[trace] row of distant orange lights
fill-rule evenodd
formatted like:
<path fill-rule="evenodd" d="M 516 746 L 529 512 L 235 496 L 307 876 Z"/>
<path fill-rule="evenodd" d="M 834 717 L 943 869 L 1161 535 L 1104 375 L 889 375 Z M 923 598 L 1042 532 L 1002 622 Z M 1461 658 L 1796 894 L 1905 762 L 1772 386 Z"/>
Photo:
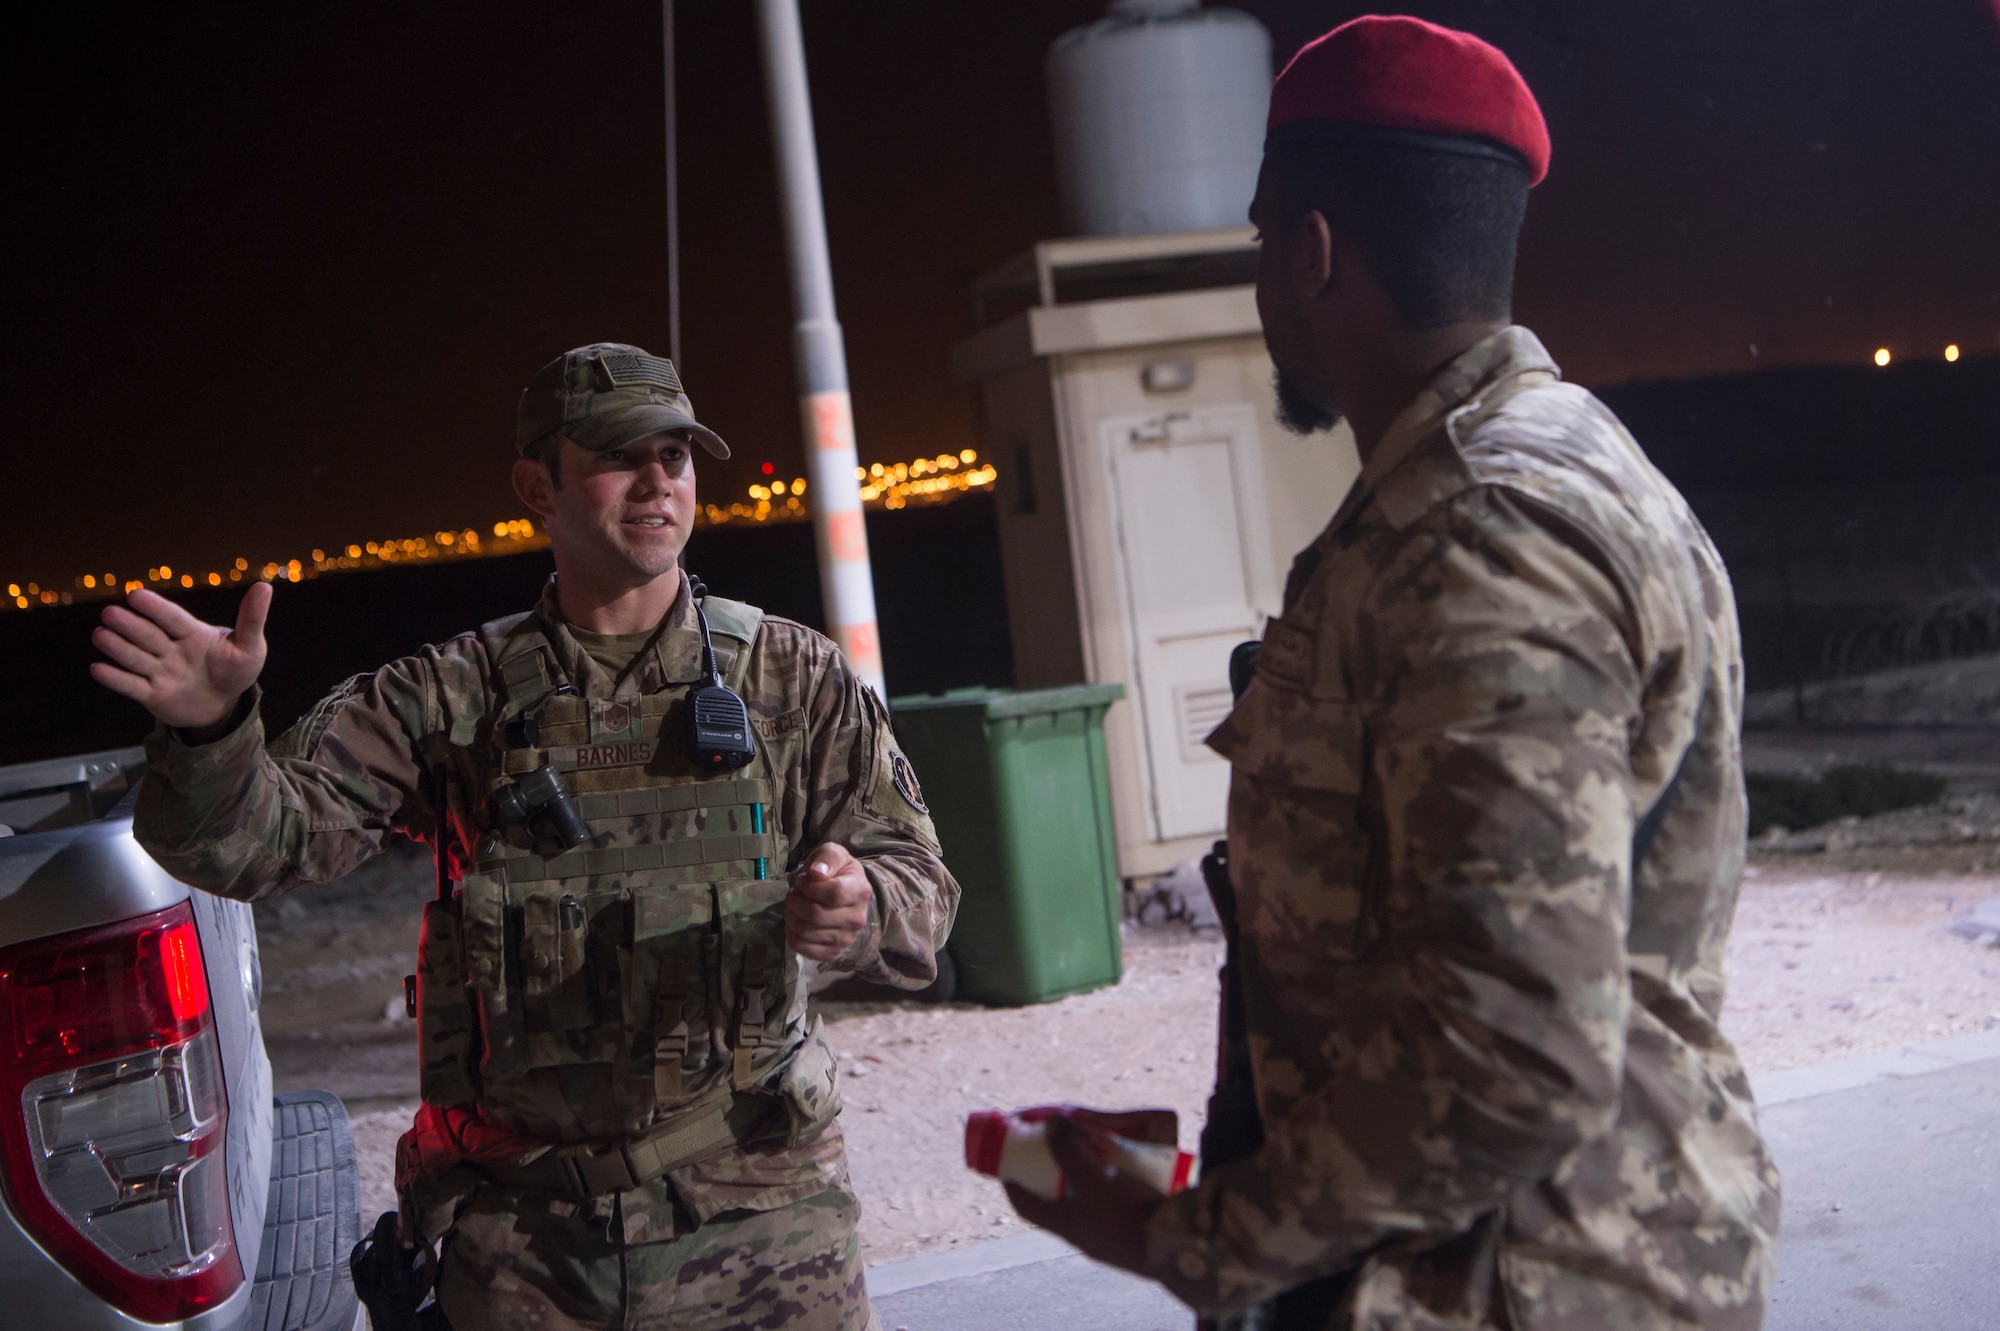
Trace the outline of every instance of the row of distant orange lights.
<path fill-rule="evenodd" d="M 955 455 L 945 454 L 904 463 L 856 466 L 855 473 L 864 505 L 898 511 L 913 503 L 924 505 L 950 501 L 973 489 L 992 485 L 998 475 L 991 463 L 980 466 L 976 451 L 968 448 Z M 736 521 L 760 522 L 798 520 L 810 515 L 803 496 L 808 485 L 804 477 L 787 482 L 781 479 L 747 487 L 748 502 L 706 505 L 701 515 L 711 524 L 720 525 Z"/>
<path fill-rule="evenodd" d="M 472 528 L 401 539 L 351 544 L 331 551 L 314 548 L 309 557 L 253 564 L 239 557 L 228 568 L 194 573 L 163 564 L 147 568 L 143 578 L 91 573 L 74 577 L 67 589 L 13 581 L 6 585 L 7 606 L 20 610 L 106 599 L 148 587 L 158 590 L 218 587 L 250 580 L 299 582 L 333 572 L 420 562 L 517 553 L 547 547 L 547 535 L 526 518 L 494 523 L 489 537 Z M 950 501 L 971 490 L 990 486 L 998 476 L 991 464 L 979 465 L 975 450 L 888 465 L 878 463 L 856 469 L 864 505 L 892 510 Z M 749 485 L 746 502 L 706 505 L 696 519 L 714 525 L 802 520 L 810 515 L 804 497 L 808 482 L 799 478 Z"/>
<path fill-rule="evenodd" d="M 1887 367 L 1893 359 L 1891 350 L 1885 346 L 1875 349 L 1872 359 L 1874 364 L 1879 367 Z M 1943 360 L 1948 363 L 1956 363 L 1961 357 L 1961 348 L 1955 343 L 1946 345 L 1943 351 Z"/>
<path fill-rule="evenodd" d="M 308 560 L 269 561 L 257 567 L 238 557 L 228 569 L 203 573 L 177 572 L 169 564 L 148 567 L 143 578 L 119 579 L 115 573 L 85 574 L 72 580 L 72 589 L 61 591 L 32 582 L 7 584 L 6 593 L 17 610 L 114 596 L 149 587 L 156 589 L 215 587 L 249 580 L 298 582 L 331 571 L 392 565 L 417 560 L 518 552 L 546 545 L 546 539 L 526 520 L 516 519 L 494 525 L 492 541 L 483 540 L 478 530 L 440 531 L 429 536 L 351 545 L 331 553 L 316 547 Z"/>

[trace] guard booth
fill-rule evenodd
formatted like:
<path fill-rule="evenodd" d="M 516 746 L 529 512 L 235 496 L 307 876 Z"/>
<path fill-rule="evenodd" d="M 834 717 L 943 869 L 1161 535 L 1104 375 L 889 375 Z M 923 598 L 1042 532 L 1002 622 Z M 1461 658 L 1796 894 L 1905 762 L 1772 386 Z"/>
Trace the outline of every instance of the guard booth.
<path fill-rule="evenodd" d="M 1201 853 L 1224 828 L 1228 767 L 1201 742 L 1232 706 L 1226 671 L 1229 652 L 1278 612 L 1290 559 L 1319 533 L 1358 473 L 1357 455 L 1347 428 L 1300 439 L 1275 423 L 1272 366 L 1264 348 L 1252 288 L 1257 245 L 1251 227 L 1235 226 L 1157 234 L 1048 241 L 979 281 L 973 295 L 979 331 L 953 349 L 954 373 L 979 387 L 986 454 L 997 463 L 998 525 L 1017 680 L 1026 689 L 1087 682 L 1124 685 L 1128 702 L 1105 717 L 1105 741 L 1120 875 L 1127 880 L 1158 875 Z"/>

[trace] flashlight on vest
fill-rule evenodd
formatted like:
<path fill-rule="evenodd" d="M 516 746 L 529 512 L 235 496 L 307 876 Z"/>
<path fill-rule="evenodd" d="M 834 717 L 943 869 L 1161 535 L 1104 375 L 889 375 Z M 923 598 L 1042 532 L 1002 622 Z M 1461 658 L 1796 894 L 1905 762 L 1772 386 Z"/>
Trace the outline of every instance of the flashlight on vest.
<path fill-rule="evenodd" d="M 504 822 L 522 824 L 539 833 L 546 831 L 567 851 L 589 844 L 591 835 L 560 775 L 552 765 L 545 762 L 541 766 L 499 789 L 493 797 L 497 813 Z"/>
<path fill-rule="evenodd" d="M 704 584 L 689 575 L 690 589 L 701 630 L 707 682 L 692 689 L 687 700 L 688 747 L 697 765 L 712 770 L 734 770 L 749 764 L 756 756 L 747 710 L 741 698 L 724 684 L 717 669 L 709 629 L 700 601 L 708 594 Z"/>

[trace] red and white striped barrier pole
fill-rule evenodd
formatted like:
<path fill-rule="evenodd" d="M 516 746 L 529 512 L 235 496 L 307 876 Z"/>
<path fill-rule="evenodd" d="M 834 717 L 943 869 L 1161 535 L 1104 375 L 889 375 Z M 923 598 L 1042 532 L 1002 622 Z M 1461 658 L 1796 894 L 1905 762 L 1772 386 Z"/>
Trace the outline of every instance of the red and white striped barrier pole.
<path fill-rule="evenodd" d="M 759 0 L 757 8 L 796 313 L 795 344 L 804 422 L 809 501 L 814 523 L 827 628 L 857 675 L 886 699 L 868 543 L 857 475 L 858 461 L 842 334 L 836 315 L 797 0 Z"/>

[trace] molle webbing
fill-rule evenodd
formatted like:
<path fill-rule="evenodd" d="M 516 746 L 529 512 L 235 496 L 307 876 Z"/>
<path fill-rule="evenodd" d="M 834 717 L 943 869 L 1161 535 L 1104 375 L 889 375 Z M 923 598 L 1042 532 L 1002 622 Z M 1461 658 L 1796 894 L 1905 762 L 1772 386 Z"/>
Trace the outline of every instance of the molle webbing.
<path fill-rule="evenodd" d="M 694 1037 L 694 1030 L 688 1019 L 686 994 L 675 991 L 670 983 L 662 983 L 657 995 L 655 1016 L 654 1081 L 655 1099 L 661 1103 L 670 1103 L 681 1098 L 684 1090 L 684 1064 Z"/>
<path fill-rule="evenodd" d="M 534 650 L 514 657 L 503 664 L 500 669 L 507 701 L 522 700 L 523 708 L 550 692 L 555 686 L 547 655 L 544 650 Z"/>
<path fill-rule="evenodd" d="M 545 1153 L 531 1166 L 481 1168 L 514 1185 L 590 1197 L 629 1187 L 715 1150 L 762 1138 L 787 1120 L 760 1086 L 793 1055 L 797 964 L 782 943 L 785 885 L 766 876 L 788 853 L 776 806 L 783 791 L 761 746 L 754 764 L 733 774 L 703 771 L 684 752 L 683 712 L 692 678 L 666 678 L 654 693 L 587 697 L 565 682 L 564 661 L 538 617 L 497 621 L 483 629 L 499 705 L 483 725 L 475 786 L 494 795 L 545 764 L 554 770 L 591 842 L 556 855 L 546 833 L 491 799 L 492 820 L 451 910 L 464 946 L 447 958 L 440 928 L 427 993 L 446 992 L 455 980 L 466 999 L 457 1009 L 420 1003 L 419 1020 L 430 1033 L 423 1091 L 432 1104 L 468 1100 L 533 1135 L 595 1139 Z M 744 688 L 762 613 L 711 598 L 709 607 L 727 683 Z M 675 641 L 665 655 L 685 665 L 685 641 Z"/>
<path fill-rule="evenodd" d="M 754 1083 L 758 1074 L 755 1061 L 757 1055 L 773 1047 L 782 1047 L 785 1013 L 770 1011 L 764 986 L 750 986 L 745 989 L 740 1006 L 732 1061 L 731 1084 L 739 1090 L 746 1089 Z"/>
<path fill-rule="evenodd" d="M 478 631 L 498 680 L 498 721 L 507 722 L 533 707 L 555 689 L 557 671 L 553 657 L 530 611 L 487 622 Z"/>
<path fill-rule="evenodd" d="M 773 794 L 768 781 L 760 779 L 711 780 L 692 785 L 656 787 L 582 795 L 576 801 L 581 814 L 587 821 L 624 816 L 631 816 L 743 805 L 768 805 Z"/>
<path fill-rule="evenodd" d="M 768 856 L 767 838 L 760 834 L 728 834 L 685 837 L 643 845 L 572 851 L 549 858 L 530 853 L 506 856 L 497 863 L 504 867 L 506 880 L 513 884 L 614 874 L 627 874 L 702 864 L 714 865 L 762 860 Z M 486 871 L 496 866 L 492 860 L 480 865 Z"/>
<path fill-rule="evenodd" d="M 656 733 L 662 720 L 679 704 L 680 692 L 676 687 L 670 692 L 605 699 L 588 699 L 571 695 L 553 703 L 538 716 L 538 744 L 545 748 L 589 747 L 634 740 Z"/>

